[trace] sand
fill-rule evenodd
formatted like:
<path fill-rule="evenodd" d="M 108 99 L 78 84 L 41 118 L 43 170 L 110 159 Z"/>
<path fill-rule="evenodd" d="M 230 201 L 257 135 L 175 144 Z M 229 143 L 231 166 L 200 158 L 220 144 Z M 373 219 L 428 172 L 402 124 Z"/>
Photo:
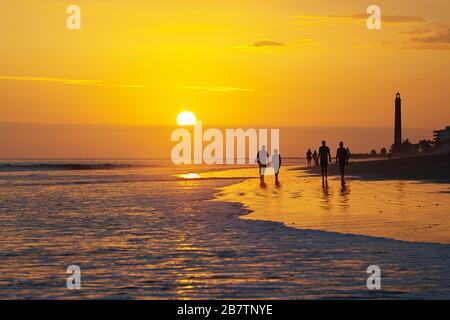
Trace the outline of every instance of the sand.
<path fill-rule="evenodd" d="M 305 230 L 316 230 L 394 239 L 406 241 L 450 244 L 450 180 L 446 174 L 449 164 L 445 162 L 448 156 L 422 158 L 387 160 L 353 163 L 349 167 L 349 173 L 354 177 L 347 179 L 345 186 L 341 184 L 339 177 L 330 177 L 328 186 L 322 186 L 321 178 L 315 175 L 317 169 L 300 169 L 296 167 L 284 167 L 280 177 L 281 185 L 276 187 L 272 177 L 266 177 L 267 184 L 265 187 L 261 187 L 258 180 L 252 179 L 222 188 L 217 200 L 243 203 L 252 212 L 242 218 L 281 222 L 287 226 Z M 384 168 L 383 175 L 377 173 Z M 332 166 L 331 173 L 337 173 Z M 249 175 L 241 172 L 242 176 Z M 417 179 L 423 176 L 423 180 Z"/>

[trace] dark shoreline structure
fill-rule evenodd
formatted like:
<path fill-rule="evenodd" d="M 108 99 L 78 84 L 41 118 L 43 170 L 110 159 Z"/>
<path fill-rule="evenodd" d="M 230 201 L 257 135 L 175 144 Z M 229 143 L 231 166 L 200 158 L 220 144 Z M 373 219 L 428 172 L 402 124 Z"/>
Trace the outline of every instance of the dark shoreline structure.
<path fill-rule="evenodd" d="M 450 154 L 444 155 L 430 155 L 404 158 L 400 158 L 388 160 L 379 160 L 355 162 L 351 162 L 347 169 L 348 175 L 364 179 L 390 179 L 415 180 L 435 182 L 446 183 L 450 183 Z M 335 176 L 340 175 L 338 165 L 329 165 L 329 176 Z M 316 167 L 310 168 L 301 167 L 314 175 L 320 175 L 320 168 Z"/>
<path fill-rule="evenodd" d="M 395 101 L 394 124 L 394 142 L 391 147 L 389 156 L 393 156 L 397 157 L 424 154 L 446 154 L 450 153 L 450 126 L 448 126 L 444 129 L 434 131 L 434 140 L 422 140 L 415 144 L 408 139 L 402 140 L 402 103 L 400 93 L 397 91 Z M 374 149 L 371 154 L 375 154 Z"/>

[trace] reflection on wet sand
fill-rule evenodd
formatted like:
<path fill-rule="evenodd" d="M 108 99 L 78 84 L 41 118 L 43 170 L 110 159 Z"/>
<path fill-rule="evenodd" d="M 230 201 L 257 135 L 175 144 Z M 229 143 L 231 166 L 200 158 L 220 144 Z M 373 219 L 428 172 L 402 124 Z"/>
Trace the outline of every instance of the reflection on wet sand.
<path fill-rule="evenodd" d="M 332 204 L 331 200 L 332 194 L 328 185 L 328 182 L 324 183 L 326 184 L 322 184 L 322 194 L 323 200 L 321 206 L 322 208 L 326 210 L 330 210 L 332 208 Z"/>
<path fill-rule="evenodd" d="M 339 202 L 340 207 L 345 210 L 349 208 L 350 206 L 350 202 L 349 204 L 350 199 L 351 189 L 350 190 L 350 185 L 344 182 L 345 183 L 341 183 L 340 193 Z"/>
<path fill-rule="evenodd" d="M 271 185 L 271 176 L 266 179 L 267 187 L 265 191 L 275 190 L 279 192 L 259 192 L 260 188 L 255 188 L 255 181 L 247 180 L 241 183 L 225 187 L 219 197 L 221 201 L 241 202 L 253 212 L 243 218 L 275 221 L 299 228 L 383 237 L 401 240 L 423 242 L 450 243 L 450 220 L 448 216 L 450 209 L 450 195 L 442 190 L 448 190 L 447 184 L 425 183 L 396 180 L 372 181 L 363 181 L 355 179 L 348 179 L 341 183 L 340 179 L 330 178 L 322 185 L 320 178 L 308 175 L 301 171 L 291 171 L 285 169 L 282 173 L 284 188 L 278 189 Z M 237 192 L 246 194 L 240 197 Z"/>

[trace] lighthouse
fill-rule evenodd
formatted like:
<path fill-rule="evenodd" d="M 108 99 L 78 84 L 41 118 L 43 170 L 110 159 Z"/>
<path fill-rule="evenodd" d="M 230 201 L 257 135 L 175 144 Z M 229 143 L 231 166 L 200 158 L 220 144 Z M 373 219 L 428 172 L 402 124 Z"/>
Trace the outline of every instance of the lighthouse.
<path fill-rule="evenodd" d="M 402 145 L 402 133 L 401 112 L 401 99 L 400 94 L 401 93 L 397 92 L 395 102 L 395 122 L 394 143 L 394 148 L 397 149 Z"/>

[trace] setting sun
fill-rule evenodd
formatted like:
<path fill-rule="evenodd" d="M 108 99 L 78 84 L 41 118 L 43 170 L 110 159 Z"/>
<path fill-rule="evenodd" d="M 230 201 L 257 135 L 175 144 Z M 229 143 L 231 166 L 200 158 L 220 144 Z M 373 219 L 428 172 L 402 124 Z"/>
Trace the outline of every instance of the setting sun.
<path fill-rule="evenodd" d="M 194 125 L 196 122 L 196 117 L 192 112 L 188 111 L 184 111 L 180 113 L 179 113 L 177 117 L 177 123 L 179 126 L 183 126 Z"/>

